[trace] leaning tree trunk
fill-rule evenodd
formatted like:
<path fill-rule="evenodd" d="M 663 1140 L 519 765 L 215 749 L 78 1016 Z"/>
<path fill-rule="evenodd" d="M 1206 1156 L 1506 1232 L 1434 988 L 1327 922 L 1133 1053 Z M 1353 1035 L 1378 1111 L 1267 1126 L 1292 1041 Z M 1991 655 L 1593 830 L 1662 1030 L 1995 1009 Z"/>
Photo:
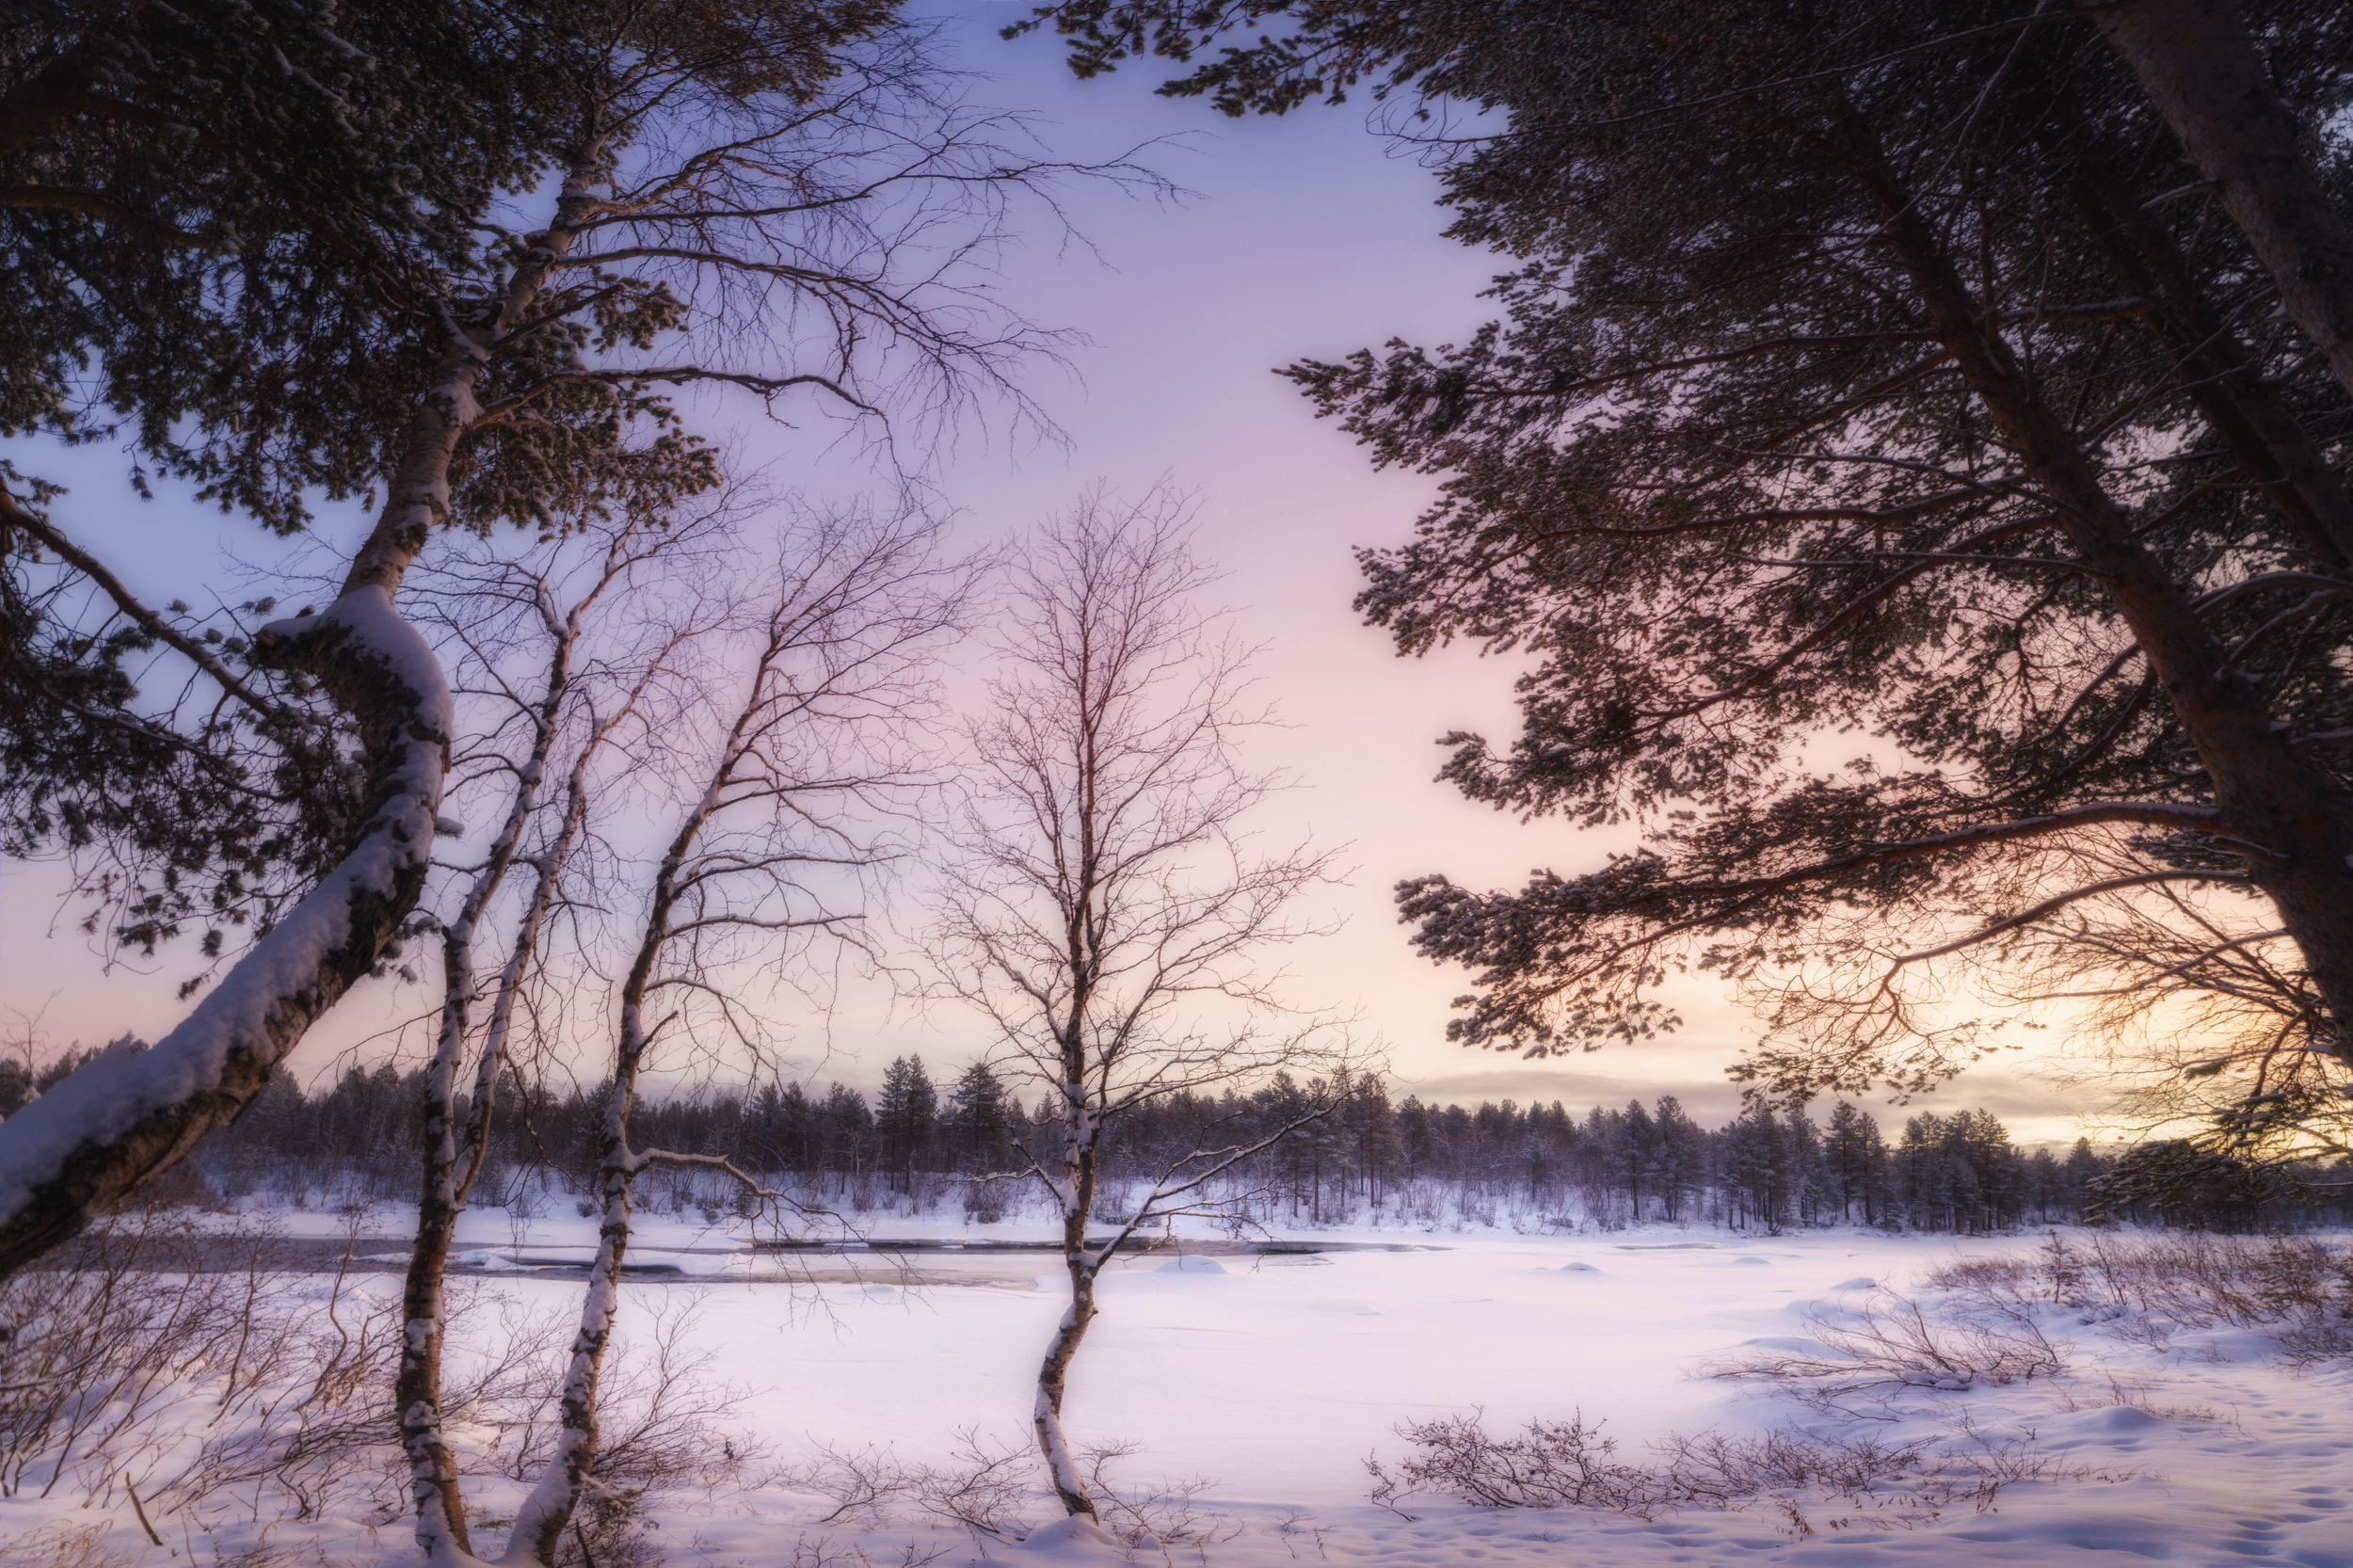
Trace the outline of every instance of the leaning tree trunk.
<path fill-rule="evenodd" d="M 320 614 L 268 624 L 254 639 L 255 663 L 308 672 L 357 721 L 364 750 L 368 793 L 355 841 L 314 890 L 248 952 L 184 1021 L 145 1054 L 103 1056 L 0 1125 L 0 1279 L 80 1231 L 93 1212 L 179 1160 L 203 1134 L 238 1114 L 316 1020 L 355 983 L 374 971 L 424 892 L 455 715 L 445 680 L 431 648 L 392 605 L 404 575 L 449 509 L 451 464 L 460 440 L 482 412 L 476 395 L 487 356 L 484 344 L 525 322 L 594 204 L 585 188 L 603 154 L 594 136 L 579 152 L 557 200 L 557 218 L 533 239 L 478 341 L 453 327 L 430 386 L 417 401 L 388 477 L 386 504 L 354 558 L 337 600 Z"/>
<path fill-rule="evenodd" d="M 2249 479 L 2287 521 L 2316 564 L 2340 570 L 2353 565 L 2353 496 L 2276 386 L 2266 378 L 2195 277 L 2168 234 L 2134 192 L 2095 171 L 2077 182 L 2074 200 L 2124 283 L 2153 302 L 2153 324 L 2177 359 L 2177 379 Z"/>
<path fill-rule="evenodd" d="M 255 638 L 255 663 L 307 671 L 359 725 L 368 790 L 357 836 L 321 883 L 239 960 L 181 1024 L 143 1055 L 108 1054 L 73 1074 L 0 1126 L 0 1278 L 78 1233 L 93 1212 L 177 1161 L 205 1134 L 243 1111 L 312 1026 L 355 983 L 373 972 L 424 891 L 454 721 L 450 693 L 431 647 L 393 608 L 398 584 L 445 506 L 449 457 L 472 403 L 473 360 L 454 355 L 415 412 L 385 505 L 336 599 L 323 613 L 269 623 Z"/>
<path fill-rule="evenodd" d="M 666 849 L 655 876 L 645 926 L 618 996 L 618 1028 L 612 1082 L 600 1130 L 597 1181 L 600 1208 L 598 1253 L 592 1263 L 561 1395 L 556 1448 L 517 1515 L 502 1562 L 513 1565 L 553 1565 L 561 1537 L 591 1483 L 600 1443 L 598 1388 L 618 1304 L 618 1287 L 631 1234 L 633 1180 L 643 1162 L 630 1146 L 630 1125 L 636 1085 L 648 1046 L 643 1011 L 657 965 L 671 936 L 670 917 L 678 904 L 681 873 L 698 836 L 718 807 L 753 706 L 748 705 L 731 734 L 718 772 Z"/>
<path fill-rule="evenodd" d="M 1880 211 L 1881 238 L 1910 280 L 1924 312 L 1953 357 L 1956 367 L 2034 482 L 2054 503 L 2057 521 L 2085 568 L 2099 581 L 2165 690 L 2212 788 L 2218 835 L 2244 855 L 2249 881 L 2272 900 L 2285 932 L 2299 949 L 2330 1022 L 2327 1045 L 2340 1059 L 2353 1064 L 2353 803 L 2303 757 L 2272 721 L 2259 693 L 2203 624 L 2188 589 L 2138 540 L 2132 520 L 2107 493 L 2095 465 L 2040 395 L 1962 279 L 1913 193 L 1896 178 L 1861 117 L 1846 110 L 1833 147 Z"/>
<path fill-rule="evenodd" d="M 2216 188 L 2227 211 L 2272 278 L 2286 313 L 2324 354 L 2338 380 L 2353 392 L 2353 228 L 2328 197 L 2293 112 L 2273 88 L 2256 43 L 2231 0 L 2088 0 L 2084 7 L 2131 70 L 2193 163 Z"/>
<path fill-rule="evenodd" d="M 637 1000 L 625 1000 L 615 1076 L 603 1119 L 596 1180 L 601 1207 L 598 1252 L 591 1266 L 561 1393 L 555 1449 L 517 1515 L 502 1562 L 519 1568 L 554 1564 L 561 1538 L 590 1484 L 600 1445 L 599 1385 L 618 1304 L 618 1288 L 631 1233 L 632 1186 L 637 1165 L 629 1146 L 630 1113 L 645 1043 Z"/>

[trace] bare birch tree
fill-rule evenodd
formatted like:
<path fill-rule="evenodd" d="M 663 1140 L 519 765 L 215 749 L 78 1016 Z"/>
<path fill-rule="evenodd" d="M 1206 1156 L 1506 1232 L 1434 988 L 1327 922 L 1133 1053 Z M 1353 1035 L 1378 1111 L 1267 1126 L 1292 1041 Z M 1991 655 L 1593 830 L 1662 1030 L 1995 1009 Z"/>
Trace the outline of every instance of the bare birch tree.
<path fill-rule="evenodd" d="M 683 759 L 676 781 L 685 799 L 624 937 L 611 1018 L 613 1052 L 594 1178 L 600 1235 L 563 1383 L 555 1450 L 518 1513 L 502 1562 L 552 1564 L 560 1537 L 593 1483 L 599 1446 L 598 1395 L 631 1231 L 632 1184 L 655 1165 L 711 1167 L 759 1192 L 757 1179 L 722 1157 L 636 1147 L 630 1124 L 642 1076 L 659 1056 L 760 1046 L 758 978 L 821 1001 L 828 958 L 844 947 L 873 950 L 863 929 L 871 883 L 896 854 L 891 831 L 920 784 L 938 651 L 961 622 L 967 572 L 940 557 L 936 528 L 920 521 L 836 515 L 807 518 L 785 530 L 767 599 L 747 616 L 748 670 L 712 670 L 710 685 L 741 693 L 696 743 L 674 720 L 642 728 L 631 762 L 637 775 L 664 752 Z M 444 1560 L 460 1560 L 446 1530 L 434 1544 Z"/>
<path fill-rule="evenodd" d="M 725 627 L 728 605 L 690 586 L 694 575 L 728 568 L 727 533 L 738 507 L 732 492 L 681 521 L 637 511 L 557 542 L 537 561 L 507 561 L 488 547 L 436 568 L 436 603 L 459 651 L 457 694 L 492 709 L 483 736 L 455 760 L 456 797 L 506 791 L 501 822 L 478 861 L 457 868 L 457 907 L 440 925 L 443 1000 L 422 1106 L 424 1160 L 416 1228 L 406 1277 L 394 1402 L 411 1473 L 420 1543 L 429 1560 L 471 1546 L 440 1411 L 445 1277 L 450 1243 L 488 1151 L 492 1114 L 519 1001 L 535 968 L 569 860 L 585 829 L 591 783 L 616 734 L 654 728 L 677 710 L 678 656 Z M 521 907 L 512 915 L 504 961 L 487 981 L 489 1008 L 478 1030 L 474 1014 L 487 982 L 475 969 L 486 923 L 509 872 L 527 873 Z"/>
<path fill-rule="evenodd" d="M 1280 1127 L 1208 1128 L 1099 1238 L 1092 1238 L 1104 1140 L 1128 1114 L 1162 1098 L 1216 1092 L 1289 1067 L 1340 1064 L 1337 1029 L 1285 1007 L 1266 953 L 1314 930 L 1299 910 L 1301 896 L 1330 877 L 1330 855 L 1307 847 L 1264 848 L 1250 821 L 1281 781 L 1246 766 L 1240 750 L 1249 731 L 1270 721 L 1249 699 L 1248 655 L 1196 601 L 1213 574 L 1192 553 L 1185 504 L 1159 492 L 1129 507 L 1096 494 L 1040 529 L 1017 556 L 985 709 L 967 728 L 970 792 L 943 868 L 932 949 L 942 989 L 985 1017 L 996 1039 L 991 1061 L 1010 1082 L 1041 1088 L 1056 1112 L 1055 1147 L 1035 1152 L 1027 1169 L 1056 1209 L 1070 1297 L 1039 1368 L 1032 1422 L 1055 1490 L 1069 1514 L 1096 1516 L 1096 1504 L 1062 1424 L 1068 1370 L 1096 1312 L 1098 1274 L 1141 1227 L 1214 1205 L 1216 1180 L 1331 1106 L 1313 1094 Z"/>
<path fill-rule="evenodd" d="M 431 535 L 446 523 L 542 522 L 625 490 L 661 504 L 716 483 L 715 452 L 686 432 L 668 394 L 704 383 L 776 401 L 807 394 L 886 430 L 916 430 L 960 412 L 984 388 L 1014 396 L 1011 367 L 1051 342 L 1006 314 L 980 287 L 1015 193 L 1038 190 L 1067 167 L 1012 153 L 1013 122 L 966 108 L 932 65 L 930 36 L 867 0 L 821 5 L 734 0 L 717 7 L 578 6 L 549 70 L 566 76 L 562 167 L 513 216 L 476 268 L 453 267 L 436 254 L 386 264 L 376 283 L 399 304 L 408 337 L 367 370 L 405 388 L 400 424 L 382 440 L 383 502 L 332 602 L 315 614 L 268 623 L 251 639 L 252 663 L 322 686 L 357 729 L 360 782 L 342 855 L 179 1026 L 143 1056 L 103 1058 L 0 1129 L 0 1272 L 15 1268 L 79 1227 L 91 1210 L 167 1166 L 249 1100 L 317 1017 L 385 958 L 425 886 L 454 716 L 434 650 L 395 608 L 395 595 Z M 193 638 L 172 642 L 234 695 L 244 679 Z M 7 524 L 57 545 L 63 536 L 29 508 L 9 501 Z M 178 635 L 170 622 L 124 595 L 111 596 L 159 641 Z"/>

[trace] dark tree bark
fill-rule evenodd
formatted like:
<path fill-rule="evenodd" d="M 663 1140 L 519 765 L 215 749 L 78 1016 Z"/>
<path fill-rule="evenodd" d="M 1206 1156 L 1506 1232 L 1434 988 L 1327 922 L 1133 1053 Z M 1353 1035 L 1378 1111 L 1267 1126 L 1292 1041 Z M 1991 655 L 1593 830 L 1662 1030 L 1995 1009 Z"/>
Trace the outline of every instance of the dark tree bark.
<path fill-rule="evenodd" d="M 2273 88 L 2255 42 L 2232 0 L 2091 0 L 2083 7 L 2134 73 L 2276 282 L 2283 309 L 2324 354 L 2337 379 L 2353 392 L 2353 228 L 2326 194 L 2294 114 Z"/>
<path fill-rule="evenodd" d="M 2180 359 L 2180 379 L 2217 435 L 2227 444 L 2238 468 L 2291 522 L 2319 563 L 2341 570 L 2353 565 L 2353 495 L 2275 387 L 2265 380 L 2167 235 L 2134 194 L 2110 182 L 2086 179 L 2075 189 L 2087 221 L 2121 276 L 2153 303 L 2155 323 Z"/>
<path fill-rule="evenodd" d="M 2245 856 L 2249 879 L 2275 902 L 2283 925 L 2308 958 L 2313 982 L 2334 1019 L 2333 1052 L 2353 1064 L 2353 806 L 2281 734 L 2254 687 L 2202 623 L 2187 588 L 2137 540 L 2133 520 L 2106 491 L 2098 472 L 2059 417 L 2042 402 L 2005 339 L 1986 327 L 1987 317 L 1910 191 L 1897 180 L 1859 115 L 1846 111 L 1834 151 L 1880 208 L 1884 244 L 1897 258 L 1959 370 L 2027 471 L 2057 506 L 2059 522 L 2084 566 L 2104 584 L 2169 699 L 2210 779 L 2224 839 Z"/>

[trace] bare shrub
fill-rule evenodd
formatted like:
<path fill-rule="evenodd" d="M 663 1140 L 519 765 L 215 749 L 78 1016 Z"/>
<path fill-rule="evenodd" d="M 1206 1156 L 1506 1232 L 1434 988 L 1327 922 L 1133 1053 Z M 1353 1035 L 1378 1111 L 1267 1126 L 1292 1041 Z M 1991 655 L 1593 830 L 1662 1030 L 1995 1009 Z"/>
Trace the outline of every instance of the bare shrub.
<path fill-rule="evenodd" d="M 111 1519 L 86 1525 L 51 1524 L 15 1536 L 0 1536 L 0 1559 L 19 1568 L 127 1568 L 145 1553 L 135 1538 L 121 1539 Z"/>
<path fill-rule="evenodd" d="M 1365 1462 L 1373 1480 L 1370 1500 L 1401 1514 L 1406 1498 L 1430 1494 L 1488 1508 L 1580 1508 L 1623 1513 L 1647 1520 L 1686 1507 L 1767 1508 L 1794 1534 L 1814 1532 L 1806 1509 L 1825 1503 L 1870 1511 L 1876 1524 L 1913 1528 L 1960 1506 L 1985 1512 L 2005 1487 L 2025 1480 L 2105 1479 L 2087 1469 L 2064 1467 L 2023 1442 L 1993 1440 L 1962 1421 L 1961 1444 L 1943 1448 L 1938 1439 L 1892 1444 L 1867 1434 L 1823 1438 L 1784 1430 L 1745 1436 L 1713 1432 L 1673 1435 L 1652 1446 L 1656 1458 L 1646 1464 L 1622 1459 L 1617 1442 L 1577 1414 L 1564 1421 L 1531 1420 L 1515 1435 L 1492 1434 L 1477 1412 L 1397 1427 L 1417 1450 L 1391 1467 L 1373 1455 Z"/>
<path fill-rule="evenodd" d="M 2029 1314 L 1990 1297 L 1978 1302 L 1977 1312 L 1933 1316 L 1916 1301 L 1881 1292 L 1850 1315 L 1836 1317 L 1818 1307 L 1805 1314 L 1812 1339 L 1819 1352 L 1758 1347 L 1724 1359 L 1705 1369 L 1715 1377 L 1762 1379 L 1799 1386 L 1801 1397 L 1818 1404 L 1875 1389 L 1918 1388 L 1958 1391 L 1984 1384 L 2000 1385 L 2063 1371 L 2063 1360 Z"/>
<path fill-rule="evenodd" d="M 153 1531 L 182 1517 L 207 1531 L 235 1513 L 302 1521 L 345 1507 L 387 1523 L 406 1511 L 405 1471 L 392 1394 L 399 1330 L 397 1299 L 357 1287 L 345 1272 L 296 1272 L 265 1225 L 206 1226 L 184 1213 L 150 1208 L 119 1214 L 61 1254 L 0 1284 L 0 1496 L 70 1494 L 99 1507 L 125 1499 Z M 657 1493 L 730 1482 L 757 1454 L 720 1428 L 742 1400 L 686 1348 L 693 1312 L 684 1305 L 659 1313 L 649 1343 L 616 1352 L 595 1496 L 565 1549 L 568 1560 L 613 1567 L 642 1560 L 646 1508 Z M 447 1384 L 445 1407 L 455 1427 L 478 1434 L 493 1465 L 520 1474 L 550 1448 L 566 1325 L 478 1288 L 452 1292 L 452 1337 L 476 1345 Z M 10 1543 L 8 1561 L 26 1560 L 35 1544 Z"/>
<path fill-rule="evenodd" d="M 594 1469 L 558 1547 L 555 1568 L 630 1568 L 660 1560 L 650 1538 L 652 1504 L 667 1494 L 711 1495 L 739 1485 L 762 1454 L 759 1445 L 727 1428 L 749 1397 L 747 1390 L 713 1376 L 713 1356 L 692 1348 L 699 1304 L 666 1296 L 655 1305 L 649 1334 L 617 1340 L 599 1395 L 600 1443 Z M 528 1314 L 509 1309 L 500 1335 L 488 1336 L 495 1351 L 448 1385 L 450 1425 L 483 1431 L 497 1469 L 526 1483 L 540 1472 L 559 1442 L 562 1373 L 569 1350 L 568 1315 L 558 1311 Z"/>
<path fill-rule="evenodd" d="M 958 1430 L 953 1460 L 948 1465 L 921 1470 L 914 1481 L 913 1494 L 920 1510 L 943 1521 L 1001 1538 L 1018 1539 L 1030 1529 L 1027 1514 L 1029 1504 L 1040 1495 L 1037 1455 L 1030 1444 L 983 1438 L 974 1427 Z"/>
<path fill-rule="evenodd" d="M 2305 1363 L 2353 1356 L 2353 1255 L 2313 1239 L 2225 1237 L 2198 1233 L 2142 1238 L 2096 1234 L 2072 1240 L 2054 1235 L 2033 1258 L 1956 1261 L 1929 1275 L 1929 1284 L 2001 1306 L 2046 1302 L 2073 1309 L 2123 1336 L 2160 1344 L 2175 1331 L 2224 1326 L 2272 1332 L 2285 1359 Z"/>
<path fill-rule="evenodd" d="M 1146 1484 L 1113 1483 L 1108 1473 L 1111 1466 L 1142 1451 L 1139 1445 L 1116 1442 L 1083 1449 L 1080 1458 L 1100 1525 L 1129 1549 L 1164 1549 L 1180 1544 L 1207 1545 L 1237 1537 L 1241 1529 L 1231 1518 L 1200 1506 L 1199 1500 L 1214 1483 L 1206 1478 L 1166 1479 Z"/>
<path fill-rule="evenodd" d="M 1487 1431 L 1480 1412 L 1402 1424 L 1394 1429 L 1419 1450 L 1390 1470 L 1375 1456 L 1365 1461 L 1373 1480 L 1371 1500 L 1394 1510 L 1399 1500 L 1417 1494 L 1438 1494 L 1481 1507 L 1593 1508 L 1648 1516 L 1666 1503 L 1654 1494 L 1651 1473 L 1617 1459 L 1618 1442 L 1601 1434 L 1599 1421 L 1589 1428 L 1578 1412 L 1566 1421 L 1531 1420 L 1517 1436 L 1497 1436 Z"/>
<path fill-rule="evenodd" d="M 988 1437 L 968 1427 L 957 1431 L 952 1459 L 940 1465 L 904 1461 L 888 1446 L 820 1447 L 809 1461 L 772 1472 L 774 1483 L 815 1494 L 833 1505 L 815 1524 L 869 1528 L 888 1524 L 903 1504 L 939 1521 L 1001 1540 L 1017 1541 L 1027 1535 L 1053 1493 L 1043 1463 L 1032 1444 Z M 1104 1528 L 1133 1551 L 1220 1543 L 1241 1533 L 1234 1522 L 1201 1506 L 1199 1500 L 1212 1483 L 1200 1478 L 1139 1484 L 1113 1480 L 1111 1470 L 1141 1450 L 1135 1444 L 1107 1444 L 1081 1450 L 1079 1457 Z"/>
<path fill-rule="evenodd" d="M 872 1446 L 845 1449 L 824 1444 L 811 1460 L 772 1472 L 771 1483 L 818 1495 L 835 1506 L 816 1521 L 817 1525 L 870 1528 L 888 1522 L 893 1505 L 914 1494 L 921 1468 L 901 1462 L 890 1448 Z"/>
<path fill-rule="evenodd" d="M 0 1495 L 75 1493 L 97 1504 L 124 1490 L 151 1519 L 196 1508 L 217 1495 L 266 1485 L 296 1517 L 313 1517 L 348 1477 L 351 1450 L 379 1441 L 390 1427 L 381 1385 L 394 1347 L 395 1307 L 347 1288 L 341 1272 L 326 1281 L 287 1272 L 272 1231 L 249 1224 L 210 1234 L 185 1214 L 150 1208 L 114 1216 L 47 1266 L 0 1281 L 0 1321 L 8 1331 L 0 1385 Z"/>
<path fill-rule="evenodd" d="M 983 1437 L 975 1427 L 959 1428 L 950 1462 L 939 1466 L 904 1461 L 887 1445 L 847 1448 L 822 1445 L 809 1461 L 773 1471 L 771 1483 L 815 1494 L 834 1505 L 816 1524 L 871 1528 L 889 1522 L 899 1505 L 907 1504 L 935 1519 L 1003 1540 L 1018 1541 L 1032 1528 L 1031 1505 L 1045 1496 L 1043 1464 L 1029 1443 Z"/>

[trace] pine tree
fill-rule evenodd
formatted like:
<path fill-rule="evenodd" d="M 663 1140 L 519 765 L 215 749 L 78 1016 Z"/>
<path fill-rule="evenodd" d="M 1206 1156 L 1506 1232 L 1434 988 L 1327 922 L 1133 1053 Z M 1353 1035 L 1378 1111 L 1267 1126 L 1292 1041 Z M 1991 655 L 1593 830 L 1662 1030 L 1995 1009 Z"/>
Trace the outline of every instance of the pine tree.
<path fill-rule="evenodd" d="M 952 1093 L 946 1125 L 951 1168 L 967 1174 L 986 1174 L 1001 1170 L 1010 1153 L 1010 1113 L 1003 1085 L 985 1060 L 976 1060 L 961 1073 Z"/>
<path fill-rule="evenodd" d="M 2089 1185 L 2109 1170 L 2108 1163 L 2101 1159 L 2088 1137 L 2078 1137 L 2061 1169 L 2062 1188 L 2068 1207 L 2078 1216 L 2082 1215 Z"/>
<path fill-rule="evenodd" d="M 1353 1117 L 1357 1144 L 1357 1161 L 1364 1177 L 1369 1204 L 1377 1217 L 1384 1197 L 1406 1162 L 1404 1143 L 1398 1113 L 1389 1101 L 1386 1085 L 1379 1074 L 1369 1073 L 1358 1076 Z"/>
<path fill-rule="evenodd" d="M 908 1055 L 896 1058 L 887 1069 L 881 1093 L 873 1107 L 876 1160 L 901 1192 L 911 1192 L 916 1170 L 928 1168 L 937 1136 L 937 1096 L 919 1056 Z"/>
<path fill-rule="evenodd" d="M 824 1168 L 839 1176 L 855 1178 L 872 1168 L 873 1159 L 873 1117 L 866 1097 L 856 1090 L 837 1082 L 830 1085 L 819 1117 L 824 1138 Z"/>
<path fill-rule="evenodd" d="M 1626 1192 L 1633 1220 L 1639 1224 L 1644 1217 L 1643 1199 L 1652 1191 L 1660 1152 L 1658 1131 L 1647 1109 L 1638 1100 L 1631 1101 L 1614 1124 L 1610 1158 L 1619 1186 Z"/>
<path fill-rule="evenodd" d="M 1833 1106 L 1824 1150 L 1826 1182 L 1841 1219 L 1875 1225 L 1883 1218 L 1886 1150 L 1875 1118 L 1843 1098 Z"/>
<path fill-rule="evenodd" d="M 2321 245 L 2290 265 L 2280 235 L 2343 234 L 2348 165 L 2310 160 L 2353 103 L 2345 8 L 2216 0 L 2049 8 L 2021 0 L 1847 0 L 1796 8 L 1671 0 L 1632 8 L 1413 0 L 1062 0 L 1040 9 L 1088 74 L 1148 54 L 1199 63 L 1165 88 L 1241 115 L 1374 91 L 1405 109 L 1476 106 L 1480 135 L 1414 143 L 1440 160 L 1454 236 L 1518 262 L 1491 293 L 1498 318 L 1445 348 L 1393 344 L 1288 372 L 1380 462 L 1436 475 L 1442 493 L 1404 547 L 1369 552 L 1361 607 L 1414 655 L 1459 636 L 1531 660 L 1516 737 L 1457 736 L 1447 776 L 1473 797 L 1527 816 L 1642 824 L 1642 847 L 1577 875 L 1540 872 L 1508 893 L 1421 877 L 1398 893 L 1425 955 L 1478 973 L 1454 1039 L 1541 1054 L 1673 1027 L 1656 987 L 1688 963 L 1755 986 L 1780 1026 L 1748 1065 L 1785 1097 L 1934 1084 L 1981 1054 L 1989 1018 L 1964 1007 L 1940 1026 L 1921 1005 L 1945 980 L 1992 970 L 2003 998 L 2098 995 L 2112 1019 L 2144 1019 L 2189 987 L 2229 1022 L 2219 1064 L 2281 1116 L 2333 1104 L 2353 1059 L 2353 498 L 2341 474 L 2349 388 L 2328 372 L 2353 327 L 2245 304 L 2250 278 L 2353 299 Z M 2303 181 L 2299 200 L 2264 208 L 2199 103 Z M 1874 736 L 1902 765 L 1813 766 L 1805 748 L 1838 728 Z M 2181 97 L 2184 54 L 2234 69 L 2238 88 Z M 2176 196 L 2217 186 L 2246 234 Z M 2185 46 L 2187 18 L 2221 53 Z"/>

